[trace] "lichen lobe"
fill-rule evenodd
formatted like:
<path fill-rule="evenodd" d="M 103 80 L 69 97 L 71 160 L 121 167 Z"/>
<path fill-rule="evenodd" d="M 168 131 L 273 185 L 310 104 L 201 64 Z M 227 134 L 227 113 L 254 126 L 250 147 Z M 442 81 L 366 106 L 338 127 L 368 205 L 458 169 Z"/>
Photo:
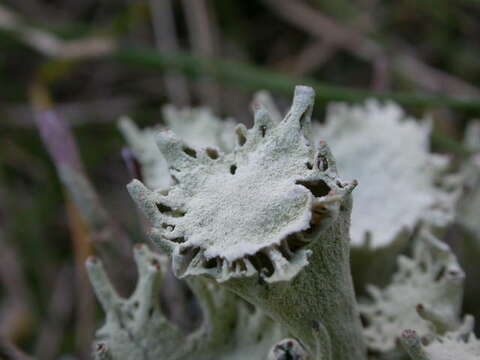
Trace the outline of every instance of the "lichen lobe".
<path fill-rule="evenodd" d="M 169 131 L 157 134 L 157 145 L 168 163 L 175 183 L 167 192 L 152 192 L 136 180 L 129 185 L 130 193 L 151 220 L 153 226 L 152 237 L 160 245 L 171 251 L 174 269 L 178 276 L 199 275 L 209 275 L 221 282 L 234 277 L 251 276 L 258 273 L 268 282 L 291 280 L 308 262 L 308 244 L 316 238 L 318 233 L 334 221 L 345 198 L 357 183 L 345 183 L 338 179 L 335 163 L 325 142 L 314 144 L 310 136 L 311 132 L 310 126 L 314 95 L 313 89 L 301 86 L 295 88 L 295 95 L 291 109 L 281 122 L 274 121 L 262 104 L 255 105 L 255 123 L 251 130 L 239 125 L 236 130 L 238 143 L 231 153 L 225 154 L 206 149 L 189 147 Z"/>

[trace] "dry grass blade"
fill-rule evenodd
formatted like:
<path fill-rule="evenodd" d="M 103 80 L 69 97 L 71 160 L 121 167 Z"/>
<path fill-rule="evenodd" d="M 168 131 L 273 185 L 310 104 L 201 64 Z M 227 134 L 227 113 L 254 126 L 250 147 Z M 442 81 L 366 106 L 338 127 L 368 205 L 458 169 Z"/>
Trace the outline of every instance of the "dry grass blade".
<path fill-rule="evenodd" d="M 388 66 L 387 59 L 392 59 L 393 70 L 398 72 L 405 78 L 414 83 L 421 88 L 428 91 L 442 92 L 451 96 L 460 96 L 474 98 L 479 97 L 480 93 L 479 89 L 463 80 L 433 68 L 419 60 L 410 52 L 402 49 L 394 51 L 391 56 L 387 56 L 384 49 L 375 42 L 360 32 L 350 28 L 325 15 L 319 11 L 309 6 L 302 1 L 274 0 L 264 0 L 273 11 L 279 15 L 282 19 L 314 36 L 329 42 L 334 45 L 347 50 L 360 58 L 370 62 L 374 70 L 375 77 L 373 81 L 376 89 L 386 87 Z"/>
<path fill-rule="evenodd" d="M 113 221 L 103 206 L 97 193 L 86 174 L 77 149 L 74 138 L 69 129 L 54 110 L 50 101 L 47 90 L 41 84 L 37 84 L 32 88 L 31 99 L 35 116 L 35 121 L 43 141 L 56 167 L 59 177 L 65 188 L 67 201 L 67 210 L 72 236 L 76 268 L 77 296 L 78 302 L 76 336 L 78 341 L 77 345 L 85 355 L 88 350 L 93 332 L 93 306 L 94 302 L 83 264 L 92 251 L 91 247 L 92 243 L 102 255 L 118 283 L 123 285 L 124 291 L 135 273 L 131 270 L 132 260 L 130 254 L 130 240 Z"/>
<path fill-rule="evenodd" d="M 152 20 L 156 46 L 160 52 L 175 52 L 180 49 L 175 28 L 175 21 L 172 6 L 172 0 L 166 0 L 158 1 L 156 0 L 150 0 L 150 6 L 152 14 Z M 188 82 L 184 76 L 178 73 L 173 72 L 164 75 L 165 89 L 169 98 L 170 102 L 178 106 L 188 106 L 191 102 L 188 86 Z"/>
<path fill-rule="evenodd" d="M 56 358 L 61 345 L 61 341 L 66 333 L 65 329 L 68 324 L 68 320 L 71 314 L 73 307 L 74 290 L 72 288 L 72 270 L 68 265 L 64 265 L 59 271 L 53 287 L 48 310 L 47 317 L 43 322 L 39 332 L 39 336 L 36 342 L 35 349 L 35 354 L 39 359 L 52 360 Z"/>
<path fill-rule="evenodd" d="M 209 57 L 214 57 L 218 51 L 218 34 L 212 9 L 208 5 L 207 1 L 203 0 L 192 1 L 184 0 L 182 2 L 191 44 L 194 52 L 202 56 Z M 207 105 L 217 112 L 220 107 L 220 94 L 218 85 L 210 79 L 204 78 L 198 79 L 197 90 L 198 96 L 203 104 Z"/>

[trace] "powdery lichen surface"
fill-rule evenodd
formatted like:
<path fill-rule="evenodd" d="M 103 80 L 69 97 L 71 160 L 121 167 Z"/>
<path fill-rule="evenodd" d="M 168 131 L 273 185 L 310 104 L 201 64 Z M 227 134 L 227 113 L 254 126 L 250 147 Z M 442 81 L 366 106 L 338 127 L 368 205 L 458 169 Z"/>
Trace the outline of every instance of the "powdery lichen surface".
<path fill-rule="evenodd" d="M 455 256 L 446 245 L 435 238 L 430 234 L 424 232 L 415 245 L 413 259 L 400 255 L 398 263 L 399 268 L 393 277 L 391 284 L 384 289 L 371 286 L 369 292 L 373 301 L 359 305 L 360 312 L 364 317 L 367 324 L 364 329 L 364 335 L 368 345 L 371 349 L 387 353 L 395 348 L 396 339 L 404 329 L 410 328 L 415 330 L 422 336 L 443 332 L 454 329 L 459 323 L 463 291 L 464 274 L 458 264 Z M 435 327 L 423 320 L 430 319 Z"/>
<path fill-rule="evenodd" d="M 363 105 L 349 106 L 342 104 L 329 105 L 326 124 L 315 130 L 316 136 L 326 140 L 335 155 L 341 176 L 357 178 L 360 184 L 354 195 L 354 206 L 352 211 L 351 232 L 353 246 L 361 246 L 367 244 L 374 248 L 389 246 L 404 230 L 411 231 L 420 220 L 442 227 L 454 218 L 454 205 L 457 193 L 444 190 L 437 185 L 439 174 L 447 167 L 447 158 L 429 153 L 429 140 L 431 128 L 428 122 L 415 120 L 406 116 L 400 107 L 392 103 L 381 104 L 373 99 Z"/>
<path fill-rule="evenodd" d="M 129 298 L 122 298 L 117 294 L 107 277 L 100 260 L 92 257 L 87 263 L 90 278 L 98 298 L 106 314 L 105 324 L 97 331 L 93 351 L 95 359 L 124 360 L 151 360 L 155 359 L 170 360 L 239 360 L 243 359 L 262 360 L 266 358 L 271 347 L 286 335 L 283 331 L 260 311 L 247 306 L 244 301 L 213 283 L 204 279 L 192 279 L 188 284 L 197 298 L 203 313 L 203 322 L 200 328 L 189 334 L 184 333 L 166 318 L 160 308 L 160 287 L 167 262 L 165 256 L 154 253 L 145 245 L 136 245 L 134 252 L 139 274 L 136 290 Z"/>
<path fill-rule="evenodd" d="M 231 153 L 223 154 L 211 148 L 201 149 L 190 146 L 181 140 L 172 131 L 157 134 L 157 145 L 170 166 L 170 171 L 175 183 L 168 191 L 151 191 L 136 180 L 129 185 L 129 192 L 153 223 L 152 235 L 155 242 L 172 253 L 174 270 L 180 276 L 207 274 L 222 282 L 232 277 L 251 276 L 258 272 L 269 282 L 292 279 L 308 262 L 309 251 L 302 248 L 316 231 L 315 224 L 327 225 L 330 217 L 337 212 L 342 197 L 350 193 L 355 185 L 341 182 L 337 177 L 334 162 L 329 168 L 326 159 L 331 157 L 326 144 L 316 146 L 311 138 L 311 128 L 310 119 L 314 94 L 311 88 L 297 86 L 291 110 L 280 123 L 271 118 L 265 108 L 259 104 L 255 112 L 255 125 L 249 131 L 241 124 L 236 129 L 237 145 Z"/>
<path fill-rule="evenodd" d="M 342 104 L 334 104 L 329 107 L 326 124 L 322 126 L 314 126 L 313 133 L 314 139 L 326 139 L 336 155 L 340 173 L 346 178 L 357 178 L 362 185 L 356 192 L 351 224 L 352 245 L 357 246 L 368 244 L 374 248 L 388 246 L 404 231 L 410 232 L 420 220 L 429 222 L 436 226 L 444 226 L 453 219 L 455 202 L 459 194 L 438 185 L 440 177 L 448 164 L 447 158 L 429 153 L 430 124 L 426 121 L 418 121 L 405 115 L 400 107 L 392 103 L 381 104 L 373 99 L 360 106 L 349 106 Z M 234 150 L 234 124 L 233 120 L 221 121 L 205 109 L 187 109 L 179 110 L 167 105 L 163 112 L 167 127 L 171 130 L 189 146 L 219 150 L 228 153 Z M 121 129 L 140 161 L 145 174 L 145 184 L 152 189 L 164 188 L 171 184 L 165 160 L 154 143 L 152 134 L 161 128 L 135 130 L 132 124 L 122 124 Z M 255 97 L 254 103 L 262 104 L 268 109 L 272 123 L 280 122 L 280 113 L 267 92 L 259 92 Z M 245 132 L 244 128 L 240 125 L 236 133 Z"/>
<path fill-rule="evenodd" d="M 480 207 L 480 121 L 476 121 L 469 124 L 465 133 L 465 144 L 468 149 L 473 152 L 469 159 L 466 160 L 462 168 L 462 173 L 464 181 L 464 191 L 458 207 L 457 222 L 463 226 L 474 238 L 477 246 L 480 246 L 480 223 L 479 219 Z"/>
<path fill-rule="evenodd" d="M 143 179 L 148 186 L 153 189 L 164 189 L 170 186 L 172 181 L 168 171 L 168 165 L 155 143 L 154 134 L 160 129 L 156 128 L 151 128 L 139 129 L 133 121 L 125 117 L 120 119 L 118 124 L 119 128 L 140 165 Z"/>
<path fill-rule="evenodd" d="M 119 296 L 111 284 L 99 259 L 91 257 L 87 262 L 87 269 L 96 294 L 106 314 L 106 320 L 104 326 L 97 331 L 93 351 L 96 359 L 126 360 L 162 358 L 169 359 L 171 354 L 176 354 L 184 339 L 180 331 L 163 316 L 159 304 L 159 293 L 162 277 L 162 267 L 167 263 L 165 258 L 149 251 L 147 247 L 139 245 L 135 249 L 134 253 L 139 273 L 139 278 L 136 289 L 130 298 L 124 299 Z"/>
<path fill-rule="evenodd" d="M 234 124 L 232 120 L 223 121 L 216 117 L 207 109 L 202 108 L 192 109 L 177 109 L 172 106 L 164 106 L 162 113 L 167 127 L 180 137 L 190 146 L 215 149 L 214 151 L 231 151 L 235 145 Z M 140 164 L 144 180 L 148 187 L 155 189 L 164 189 L 169 187 L 172 183 L 167 164 L 155 141 L 155 134 L 165 128 L 158 126 L 150 128 L 139 129 L 131 119 L 125 117 L 119 120 L 119 128 Z"/>
<path fill-rule="evenodd" d="M 466 316 L 462 325 L 456 329 L 448 332 L 440 336 L 435 336 L 429 339 L 421 339 L 415 330 L 407 330 L 402 333 L 401 340 L 402 345 L 413 360 L 476 360 L 480 358 L 480 342 L 473 332 L 474 322 L 472 316 Z"/>
<path fill-rule="evenodd" d="M 288 360 L 286 359 L 295 360 L 308 360 L 310 357 L 301 345 L 294 339 L 289 338 L 283 340 L 274 346 L 271 350 L 266 360 Z"/>
<path fill-rule="evenodd" d="M 235 143 L 235 136 L 234 131 L 236 124 L 232 119 L 221 120 L 212 114 L 210 110 L 205 108 L 183 109 L 178 109 L 169 105 L 163 108 L 163 115 L 165 122 L 167 128 L 172 131 L 190 146 L 202 148 L 212 147 L 225 152 L 233 150 Z"/>

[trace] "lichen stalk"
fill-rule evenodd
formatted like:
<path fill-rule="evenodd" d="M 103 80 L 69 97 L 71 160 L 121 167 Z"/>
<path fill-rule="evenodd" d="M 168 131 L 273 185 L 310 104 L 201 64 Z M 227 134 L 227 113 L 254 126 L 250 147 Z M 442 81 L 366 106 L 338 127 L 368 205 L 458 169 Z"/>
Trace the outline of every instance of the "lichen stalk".
<path fill-rule="evenodd" d="M 368 289 L 371 296 L 371 301 L 361 301 L 359 305 L 360 312 L 365 320 L 364 335 L 369 349 L 384 354 L 396 351 L 398 335 L 406 328 L 414 330 L 422 337 L 429 337 L 456 329 L 459 325 L 463 295 L 463 287 L 465 275 L 456 258 L 448 246 L 432 235 L 428 229 L 424 228 L 419 231 L 414 243 L 412 259 L 403 255 L 398 257 L 398 269 L 388 286 L 382 289 L 372 285 Z"/>
<path fill-rule="evenodd" d="M 148 189 L 140 181 L 133 181 L 128 187 L 132 197 L 150 220 L 152 227 L 150 234 L 153 242 L 170 254 L 175 274 L 180 277 L 206 276 L 214 279 L 269 314 L 287 328 L 316 359 L 357 360 L 365 359 L 365 352 L 350 273 L 349 256 L 349 232 L 351 205 L 351 193 L 357 181 L 345 182 L 338 177 L 335 161 L 326 143 L 313 141 L 311 125 L 314 93 L 310 87 L 298 86 L 295 91 L 292 107 L 281 122 L 272 117 L 262 101 L 254 105 L 255 123 L 250 130 L 239 124 L 235 130 L 237 144 L 232 152 L 226 153 L 190 146 L 170 132 L 159 133 L 156 138 L 158 147 L 168 163 L 174 184 L 168 189 L 161 191 Z"/>
<path fill-rule="evenodd" d="M 444 334 L 428 337 L 420 337 L 415 330 L 408 329 L 403 332 L 400 338 L 400 343 L 412 360 L 451 360 L 455 359 L 468 360 L 477 360 L 480 356 L 480 342 L 476 337 L 473 331 L 474 327 L 474 320 L 472 316 L 466 315 L 462 324 L 455 329 Z"/>
<path fill-rule="evenodd" d="M 308 265 L 290 282 L 269 284 L 258 279 L 233 279 L 225 284 L 228 288 L 265 311 L 278 321 L 287 327 L 290 332 L 303 343 L 311 354 L 319 353 L 316 358 L 320 359 L 353 360 L 365 359 L 365 351 L 350 272 L 349 255 L 348 227 L 350 211 L 350 201 L 346 201 L 337 220 L 315 240 L 309 248 L 312 252 Z M 323 331 L 319 331 L 319 326 L 323 327 Z"/>
<path fill-rule="evenodd" d="M 179 328 L 166 317 L 160 306 L 160 286 L 164 278 L 168 261 L 165 255 L 153 252 L 145 244 L 137 244 L 134 249 L 135 260 L 138 268 L 138 279 L 136 289 L 127 299 L 119 296 L 109 279 L 100 259 L 91 257 L 87 262 L 88 273 L 98 299 L 106 314 L 105 323 L 96 333 L 92 356 L 97 360 L 241 360 L 245 359 L 260 360 L 265 359 L 272 346 L 277 343 L 287 335 L 284 330 L 258 309 L 253 309 L 237 296 L 225 289 L 218 286 L 214 281 L 199 277 L 188 279 L 187 284 L 194 294 L 202 311 L 203 317 L 202 324 L 192 332 L 186 333 Z"/>

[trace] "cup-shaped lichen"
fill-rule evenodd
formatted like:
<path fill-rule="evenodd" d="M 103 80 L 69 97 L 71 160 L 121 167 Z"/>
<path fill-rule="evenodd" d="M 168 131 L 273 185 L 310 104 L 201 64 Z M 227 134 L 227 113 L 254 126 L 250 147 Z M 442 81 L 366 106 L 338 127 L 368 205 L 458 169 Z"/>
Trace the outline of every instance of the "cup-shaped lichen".
<path fill-rule="evenodd" d="M 351 281 L 349 262 L 349 221 L 351 206 L 350 194 L 357 182 L 344 182 L 338 176 L 334 160 L 325 142 L 314 143 L 311 134 L 311 116 L 314 99 L 313 89 L 299 85 L 295 90 L 292 107 L 280 123 L 260 104 L 255 105 L 255 124 L 249 131 L 242 124 L 236 128 L 237 144 L 233 151 L 226 154 L 210 148 L 202 149 L 189 146 L 170 132 L 159 133 L 156 138 L 158 147 L 168 163 L 174 183 L 170 188 L 160 191 L 149 190 L 138 181 L 133 181 L 129 186 L 130 193 L 152 223 L 151 235 L 154 242 L 171 254 L 175 273 L 180 277 L 204 275 L 215 279 L 267 312 L 281 323 L 313 353 L 321 351 L 326 358 L 332 356 L 336 359 L 363 359 L 364 350 Z"/>
<path fill-rule="evenodd" d="M 400 255 L 398 259 L 398 269 L 389 285 L 383 289 L 372 286 L 368 288 L 373 301 L 366 303 L 360 304 L 360 311 L 366 322 L 364 333 L 368 347 L 375 351 L 385 353 L 395 350 L 398 336 L 404 329 L 409 328 L 414 330 L 422 336 L 430 336 L 454 330 L 459 324 L 463 294 L 464 272 L 460 267 L 455 256 L 447 245 L 437 239 L 429 232 L 423 229 L 417 237 L 414 248 L 413 259 Z"/>
<path fill-rule="evenodd" d="M 119 296 L 109 280 L 100 260 L 96 258 L 90 258 L 87 262 L 87 269 L 96 294 L 106 314 L 105 324 L 97 331 L 93 351 L 94 359 L 123 360 L 155 359 L 170 360 L 220 360 L 265 359 L 271 347 L 286 335 L 284 331 L 275 323 L 258 309 L 254 309 L 229 291 L 222 289 L 212 281 L 199 277 L 188 280 L 188 285 L 194 294 L 202 311 L 203 319 L 201 326 L 192 332 L 187 334 L 170 321 L 165 315 L 160 306 L 160 286 L 165 275 L 165 267 L 168 262 L 166 256 L 155 253 L 142 243 L 134 247 L 134 255 L 138 270 L 138 279 L 135 291 L 127 299 Z M 291 351 L 301 352 L 301 347 L 297 346 Z"/>
<path fill-rule="evenodd" d="M 412 360 L 454 360 L 452 359 L 472 360 L 479 359 L 480 355 L 480 342 L 476 337 L 473 331 L 474 325 L 474 320 L 472 316 L 467 315 L 461 325 L 456 330 L 448 332 L 440 336 L 435 336 L 430 338 L 420 337 L 415 330 L 408 329 L 403 332 L 400 338 L 400 342 Z"/>
<path fill-rule="evenodd" d="M 371 251 L 393 246 L 400 240 L 405 240 L 414 230 L 420 221 L 439 227 L 445 227 L 453 220 L 455 204 L 458 194 L 457 188 L 451 189 L 445 185 L 445 174 L 449 165 L 448 156 L 431 153 L 430 148 L 430 139 L 432 131 L 431 121 L 412 118 L 406 115 L 401 107 L 391 102 L 384 103 L 371 99 L 360 105 L 348 105 L 341 103 L 329 105 L 324 125 L 317 127 L 318 135 L 322 135 L 329 143 L 336 156 L 340 170 L 344 176 L 354 176 L 362 183 L 367 183 L 353 195 L 356 206 L 353 208 L 351 229 L 352 245 L 356 248 L 366 247 Z"/>

